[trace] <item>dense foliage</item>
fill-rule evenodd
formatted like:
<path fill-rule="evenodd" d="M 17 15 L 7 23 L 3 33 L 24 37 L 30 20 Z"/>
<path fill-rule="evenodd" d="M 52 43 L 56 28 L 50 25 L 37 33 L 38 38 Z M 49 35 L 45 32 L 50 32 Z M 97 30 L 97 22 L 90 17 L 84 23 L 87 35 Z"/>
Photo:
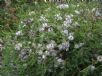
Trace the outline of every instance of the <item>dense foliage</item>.
<path fill-rule="evenodd" d="M 33 3 L 26 2 L 22 0 L 14 0 L 16 1 L 12 3 L 10 7 L 6 7 L 4 2 L 1 1 L 2 6 L 0 8 L 0 17 L 1 15 L 0 22 L 0 76 L 102 76 L 102 25 L 102 14 L 100 8 L 100 6 L 98 2 L 88 2 L 90 3 L 84 2 L 78 2 L 78 3 L 73 1 L 68 3 L 57 3 L 31 2 Z M 17 3 L 15 2 L 18 1 Z"/>

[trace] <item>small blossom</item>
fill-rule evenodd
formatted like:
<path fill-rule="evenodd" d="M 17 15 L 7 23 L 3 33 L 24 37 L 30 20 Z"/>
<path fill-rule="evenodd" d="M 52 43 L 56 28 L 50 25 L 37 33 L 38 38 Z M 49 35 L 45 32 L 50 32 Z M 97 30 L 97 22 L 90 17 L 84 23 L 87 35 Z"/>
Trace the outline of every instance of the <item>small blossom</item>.
<path fill-rule="evenodd" d="M 37 50 L 38 55 L 42 55 L 43 53 L 42 49 L 41 51 L 40 49 L 38 52 Z"/>
<path fill-rule="evenodd" d="M 53 31 L 53 27 L 52 29 L 50 26 L 49 27 L 47 23 L 43 23 L 41 28 L 38 30 L 41 32 L 45 31 L 49 32 Z"/>
<path fill-rule="evenodd" d="M 74 41 L 74 37 L 70 35 L 68 38 L 68 39 L 72 41 L 73 39 Z"/>
<path fill-rule="evenodd" d="M 67 51 L 68 50 L 70 45 L 69 42 L 66 42 L 59 45 L 59 50 L 66 50 Z"/>
<path fill-rule="evenodd" d="M 58 63 L 61 63 L 65 61 L 60 58 L 57 59 Z"/>
<path fill-rule="evenodd" d="M 16 36 L 21 36 L 22 35 L 22 31 L 17 31 L 16 34 Z"/>
<path fill-rule="evenodd" d="M 46 55 L 42 55 L 42 59 L 46 59 Z"/>
<path fill-rule="evenodd" d="M 97 61 L 102 62 L 102 56 L 101 55 L 97 57 Z"/>
<path fill-rule="evenodd" d="M 42 46 L 43 45 L 39 43 L 38 46 L 38 48 L 41 48 Z"/>
<path fill-rule="evenodd" d="M 22 62 L 23 61 L 24 61 L 28 58 L 29 54 L 29 50 L 31 49 L 26 48 L 24 50 L 23 48 L 20 52 L 19 56 Z"/>
<path fill-rule="evenodd" d="M 53 30 L 50 26 L 48 29 L 48 32 L 54 31 Z"/>
<path fill-rule="evenodd" d="M 35 36 L 35 32 L 32 30 L 31 29 L 28 33 L 28 35 L 30 38 Z"/>
<path fill-rule="evenodd" d="M 15 45 L 15 50 L 21 50 L 22 46 L 22 45 L 23 44 L 19 43 Z"/>
<path fill-rule="evenodd" d="M 61 13 L 55 15 L 55 19 L 60 20 L 62 20 L 62 18 L 60 14 Z"/>
<path fill-rule="evenodd" d="M 45 55 L 50 55 L 50 52 L 49 51 L 45 51 Z"/>
<path fill-rule="evenodd" d="M 57 8 L 64 9 L 69 8 L 69 5 L 67 4 L 61 4 L 57 6 Z"/>
<path fill-rule="evenodd" d="M 44 17 L 43 15 L 39 17 L 41 18 L 39 20 L 43 22 L 47 22 L 49 21 L 45 18 L 47 17 Z"/>
<path fill-rule="evenodd" d="M 49 44 L 46 45 L 46 48 L 49 50 L 54 49 L 54 48 L 56 45 L 55 41 L 52 40 Z"/>
<path fill-rule="evenodd" d="M 61 31 L 66 35 L 68 35 L 69 31 L 68 33 L 68 30 L 64 29 L 66 30 Z"/>
<path fill-rule="evenodd" d="M 68 39 L 71 41 L 74 40 L 74 36 L 72 35 L 75 33 L 69 33 Z"/>
<path fill-rule="evenodd" d="M 63 25 L 68 27 L 69 26 L 71 25 L 72 21 L 72 20 L 71 16 L 67 15 L 63 24 Z"/>
<path fill-rule="evenodd" d="M 43 28 L 48 27 L 48 24 L 46 23 L 44 23 L 42 24 Z"/>
<path fill-rule="evenodd" d="M 72 19 L 70 15 L 66 15 L 65 18 L 66 21 L 69 21 L 69 23 L 72 23 Z"/>
<path fill-rule="evenodd" d="M 65 21 L 64 21 L 63 25 L 67 27 L 71 26 L 70 25 L 69 22 Z"/>
<path fill-rule="evenodd" d="M 0 44 L 0 47 L 2 47 L 2 44 Z"/>

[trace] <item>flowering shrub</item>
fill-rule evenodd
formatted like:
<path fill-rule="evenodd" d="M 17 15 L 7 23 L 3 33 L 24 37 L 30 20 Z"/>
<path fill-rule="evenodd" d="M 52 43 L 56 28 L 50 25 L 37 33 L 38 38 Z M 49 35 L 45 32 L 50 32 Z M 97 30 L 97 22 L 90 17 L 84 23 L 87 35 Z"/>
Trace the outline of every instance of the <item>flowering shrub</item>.
<path fill-rule="evenodd" d="M 30 6 L 27 8 L 23 8 L 20 12 L 19 10 L 17 14 L 19 17 L 19 22 L 16 27 L 17 27 L 14 31 L 12 28 L 9 33 L 4 31 L 3 34 L 4 35 L 0 34 L 2 36 L 0 39 L 0 68 L 1 68 L 0 72 L 1 76 L 51 76 L 101 76 L 102 74 L 102 68 L 101 70 L 102 64 L 102 31 L 102 27 L 101 25 L 102 23 L 100 19 L 97 19 L 97 13 L 96 8 L 97 9 L 96 3 L 93 3 L 93 7 L 89 4 L 79 3 L 67 4 L 69 3 L 63 4 L 40 4 L 35 3 L 34 6 Z M 22 5 L 20 9 L 23 7 L 27 7 L 28 6 Z"/>

